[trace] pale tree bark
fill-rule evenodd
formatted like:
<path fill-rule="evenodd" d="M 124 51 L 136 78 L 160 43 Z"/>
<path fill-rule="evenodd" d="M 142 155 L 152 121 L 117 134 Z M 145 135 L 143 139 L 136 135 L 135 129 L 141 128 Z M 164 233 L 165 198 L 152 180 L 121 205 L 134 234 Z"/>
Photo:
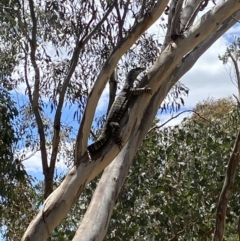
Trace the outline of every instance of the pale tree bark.
<path fill-rule="evenodd" d="M 163 50 L 153 66 L 148 71 L 146 75 L 141 82 L 140 86 L 148 84 L 152 89 L 153 93 L 152 96 L 148 95 L 139 96 L 136 101 L 130 103 L 129 112 L 125 114 L 120 124 L 122 128 L 121 136 L 125 145 L 122 151 L 119 153 L 118 147 L 112 142 L 94 155 L 89 158 L 87 151 L 87 139 L 89 135 L 91 124 L 98 99 L 107 81 L 111 75 L 118 61 L 121 57 L 132 45 L 140 35 L 160 17 L 165 8 L 168 1 L 158 1 L 152 11 L 144 16 L 130 31 L 130 33 L 113 51 L 106 63 L 103 67 L 90 94 L 82 121 L 79 130 L 76 143 L 75 164 L 59 187 L 48 197 L 44 204 L 43 209 L 38 214 L 29 226 L 22 240 L 46 240 L 52 231 L 66 215 L 71 207 L 76 201 L 88 182 L 89 182 L 113 161 L 113 159 L 117 156 L 116 160 L 106 169 L 100 182 L 98 189 L 102 191 L 105 195 L 101 198 L 98 190 L 94 196 L 88 211 L 74 239 L 75 240 L 102 240 L 105 235 L 115 201 L 122 184 L 128 172 L 129 167 L 134 156 L 141 142 L 145 136 L 155 116 L 159 106 L 173 85 L 185 73 L 190 69 L 197 58 L 221 35 L 234 24 L 234 20 L 230 17 L 240 9 L 240 1 L 232 0 L 220 2 L 195 23 L 192 15 L 185 16 L 190 22 L 194 22 L 193 26 L 183 26 L 187 29 L 182 28 L 176 20 L 172 21 L 172 42 L 168 42 L 167 47 Z M 177 16 L 180 16 L 181 7 L 177 6 Z M 175 11 L 172 6 L 171 11 Z M 110 174 L 112 170 L 113 175 Z"/>

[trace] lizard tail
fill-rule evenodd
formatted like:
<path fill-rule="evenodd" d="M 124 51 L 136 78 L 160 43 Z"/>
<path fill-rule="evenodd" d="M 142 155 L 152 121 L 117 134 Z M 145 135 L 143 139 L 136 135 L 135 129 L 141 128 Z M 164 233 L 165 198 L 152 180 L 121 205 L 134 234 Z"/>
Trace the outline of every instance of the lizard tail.
<path fill-rule="evenodd" d="M 90 152 L 94 152 L 98 150 L 107 142 L 108 138 L 109 137 L 104 137 L 100 139 L 88 146 L 88 151 Z"/>

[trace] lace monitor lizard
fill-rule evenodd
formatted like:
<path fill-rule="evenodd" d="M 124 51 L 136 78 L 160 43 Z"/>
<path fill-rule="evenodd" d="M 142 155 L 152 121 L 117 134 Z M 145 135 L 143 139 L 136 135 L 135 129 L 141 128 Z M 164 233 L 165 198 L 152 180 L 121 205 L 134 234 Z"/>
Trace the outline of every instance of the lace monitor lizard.
<path fill-rule="evenodd" d="M 138 68 L 140 67 L 132 69 L 128 74 L 124 85 L 122 90 L 114 102 L 110 110 L 105 124 L 103 128 L 103 132 L 102 133 L 97 141 L 88 146 L 88 150 L 90 153 L 98 150 L 111 138 L 112 138 L 114 142 L 118 145 L 121 150 L 122 146 L 122 140 L 120 136 L 120 128 L 119 123 L 124 114 L 127 109 L 128 104 L 131 96 L 134 95 L 139 95 L 143 93 L 147 93 L 150 94 L 152 93 L 151 88 L 143 87 L 145 88 L 135 88 L 134 89 L 133 84 L 139 74 L 144 70 L 146 69 L 143 68 Z"/>

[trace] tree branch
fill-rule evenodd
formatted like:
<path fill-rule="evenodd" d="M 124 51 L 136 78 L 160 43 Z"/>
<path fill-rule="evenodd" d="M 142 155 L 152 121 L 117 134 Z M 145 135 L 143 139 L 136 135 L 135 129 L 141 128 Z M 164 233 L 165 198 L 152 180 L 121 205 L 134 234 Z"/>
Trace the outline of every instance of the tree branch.
<path fill-rule="evenodd" d="M 240 132 L 239 130 L 231 156 L 228 163 L 223 186 L 218 202 L 217 207 L 216 216 L 215 233 L 214 231 L 213 241 L 218 241 L 223 239 L 225 228 L 226 213 L 228 201 L 229 201 L 232 190 L 234 184 L 237 167 L 239 162 L 240 154 Z"/>
<path fill-rule="evenodd" d="M 29 0 L 30 12 L 33 26 L 32 27 L 32 39 L 28 38 L 28 40 L 30 44 L 31 51 L 30 53 L 31 63 L 34 69 L 35 75 L 34 87 L 33 94 L 32 104 L 33 112 L 35 116 L 38 128 L 38 131 L 40 139 L 40 146 L 42 163 L 43 169 L 43 173 L 45 177 L 45 189 L 44 194 L 45 198 L 50 194 L 48 190 L 52 190 L 52 187 L 47 184 L 48 174 L 47 149 L 46 151 L 46 141 L 42 119 L 39 110 L 39 99 L 40 73 L 39 68 L 36 61 L 36 50 L 37 46 L 36 42 L 37 26 L 37 20 L 35 14 L 34 5 L 33 0 Z"/>
<path fill-rule="evenodd" d="M 82 40 L 82 44 L 80 45 L 85 45 L 96 32 L 101 26 L 105 20 L 106 20 L 108 16 L 112 11 L 114 7 L 114 2 L 109 8 L 103 17 L 99 22 L 89 34 Z"/>
<path fill-rule="evenodd" d="M 199 11 L 201 11 L 201 1 L 194 10 L 191 16 L 186 24 L 184 28 L 187 29 L 192 26 L 193 23 Z"/>
<path fill-rule="evenodd" d="M 162 127 L 172 120 L 177 118 L 178 117 L 182 114 L 188 112 L 192 112 L 194 113 L 202 119 L 211 124 L 212 124 L 211 121 L 210 121 L 202 116 L 197 112 L 193 110 L 186 110 L 184 111 L 183 111 L 174 116 L 173 116 L 166 121 L 162 124 L 158 126 L 152 127 L 148 132 L 148 134 L 152 131 L 156 129 L 162 128 Z"/>
<path fill-rule="evenodd" d="M 31 59 L 31 62 L 34 68 L 35 74 L 34 90 L 33 95 L 33 108 L 37 113 L 38 111 L 38 106 L 39 94 L 40 78 L 40 74 L 38 66 L 36 62 L 36 58 L 35 55 L 37 46 L 36 41 L 37 22 L 34 10 L 34 7 L 33 0 L 29 0 L 30 11 L 32 20 L 33 27 L 32 28 L 32 37 L 29 41 L 31 47 L 31 51 L 30 55 Z M 36 115 L 39 116 L 39 113 Z M 43 127 L 38 126 L 41 128 Z"/>
<path fill-rule="evenodd" d="M 87 149 L 87 142 L 93 118 L 97 103 L 104 88 L 119 60 L 122 56 L 134 43 L 141 35 L 147 29 L 160 17 L 166 6 L 166 1 L 158 0 L 154 8 L 151 12 L 147 14 L 130 30 L 128 35 L 117 44 L 112 53 L 107 60 L 96 80 L 95 84 L 90 93 L 88 98 L 86 107 L 84 112 L 79 130 L 77 136 L 76 144 L 75 161 L 77 163 L 79 163 L 82 155 Z"/>
<path fill-rule="evenodd" d="M 130 5 L 130 0 L 127 0 L 126 4 L 124 6 L 124 10 L 122 18 L 123 23 L 124 22 L 128 11 L 129 3 Z"/>
<path fill-rule="evenodd" d="M 175 11 L 177 3 L 177 1 L 172 0 L 170 4 L 170 7 L 168 7 L 168 22 L 167 26 L 168 26 L 166 35 L 163 45 L 162 49 L 163 51 L 166 47 L 171 41 L 171 37 L 172 25 L 172 21 Z"/>

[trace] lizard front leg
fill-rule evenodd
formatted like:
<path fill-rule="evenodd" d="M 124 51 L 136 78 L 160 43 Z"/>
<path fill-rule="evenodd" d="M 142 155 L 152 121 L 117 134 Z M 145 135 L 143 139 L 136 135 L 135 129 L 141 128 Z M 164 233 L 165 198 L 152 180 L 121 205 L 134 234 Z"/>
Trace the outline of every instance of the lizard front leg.
<path fill-rule="evenodd" d="M 118 123 L 116 122 L 112 122 L 109 124 L 112 130 L 112 131 L 111 135 L 113 140 L 114 140 L 115 144 L 117 144 L 120 150 L 122 149 L 122 140 L 120 136 L 120 127 Z"/>
<path fill-rule="evenodd" d="M 141 88 L 132 88 L 129 90 L 129 94 L 134 95 L 139 95 L 144 93 L 151 94 L 152 94 L 152 92 L 151 88 L 150 88 L 146 86 L 147 87 Z"/>

